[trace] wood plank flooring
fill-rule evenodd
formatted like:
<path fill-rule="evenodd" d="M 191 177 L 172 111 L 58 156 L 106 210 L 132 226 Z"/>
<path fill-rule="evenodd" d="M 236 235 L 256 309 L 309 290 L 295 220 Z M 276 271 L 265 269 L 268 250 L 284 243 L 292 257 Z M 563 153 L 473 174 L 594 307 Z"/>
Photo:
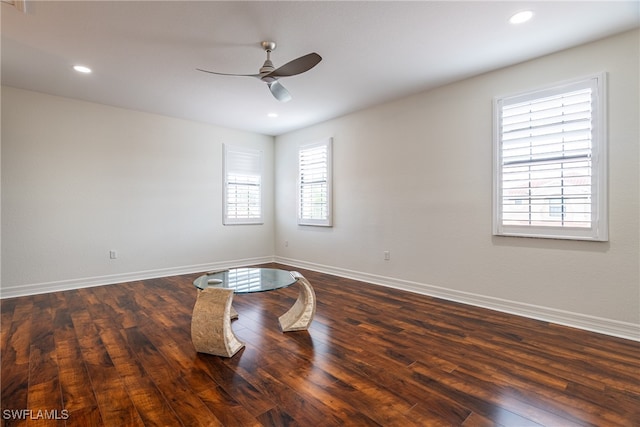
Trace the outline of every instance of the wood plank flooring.
<path fill-rule="evenodd" d="M 241 316 L 231 324 L 237 336 L 247 345 L 231 359 L 196 353 L 190 339 L 190 321 L 197 290 L 191 285 L 196 274 L 1 300 L 1 346 L 2 426 L 313 426 L 640 426 L 640 343 L 601 335 L 314 272 L 298 269 L 315 287 L 318 303 L 316 317 L 309 331 L 281 333 L 276 319 L 292 305 L 297 295 L 296 286 L 273 292 L 234 296 L 234 306 Z"/>

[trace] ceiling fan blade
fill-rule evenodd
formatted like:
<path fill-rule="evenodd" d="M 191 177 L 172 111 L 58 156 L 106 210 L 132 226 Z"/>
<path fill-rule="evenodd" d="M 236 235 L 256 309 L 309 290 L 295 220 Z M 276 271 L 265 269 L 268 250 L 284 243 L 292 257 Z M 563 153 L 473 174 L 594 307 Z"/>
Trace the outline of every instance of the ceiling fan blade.
<path fill-rule="evenodd" d="M 290 94 L 276 79 L 272 82 L 268 83 L 268 87 L 273 95 L 277 100 L 282 102 L 286 102 L 292 99 Z"/>
<path fill-rule="evenodd" d="M 268 74 L 268 76 L 277 77 L 285 77 L 300 74 L 305 72 L 316 66 L 322 59 L 320 55 L 314 52 L 303 56 L 293 60 L 280 67 Z"/>
<path fill-rule="evenodd" d="M 196 70 L 199 71 L 211 74 L 227 76 L 231 76 L 250 77 L 254 77 L 259 78 L 263 75 L 259 74 L 237 74 L 221 73 L 197 68 Z"/>

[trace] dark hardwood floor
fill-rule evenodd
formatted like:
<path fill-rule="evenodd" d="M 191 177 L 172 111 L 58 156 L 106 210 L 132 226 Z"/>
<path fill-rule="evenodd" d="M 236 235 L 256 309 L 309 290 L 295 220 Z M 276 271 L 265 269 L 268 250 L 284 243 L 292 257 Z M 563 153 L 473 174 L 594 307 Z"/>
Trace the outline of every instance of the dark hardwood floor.
<path fill-rule="evenodd" d="M 297 295 L 296 286 L 273 292 L 234 296 L 234 305 L 240 316 L 231 326 L 247 346 L 231 359 L 196 353 L 190 340 L 190 321 L 197 290 L 191 285 L 196 274 L 1 300 L 2 425 L 135 426 L 310 426 L 640 426 L 640 342 L 629 341 L 304 270 L 298 269 L 315 287 L 318 303 L 316 317 L 308 332 L 281 333 L 276 318 L 291 306 Z"/>

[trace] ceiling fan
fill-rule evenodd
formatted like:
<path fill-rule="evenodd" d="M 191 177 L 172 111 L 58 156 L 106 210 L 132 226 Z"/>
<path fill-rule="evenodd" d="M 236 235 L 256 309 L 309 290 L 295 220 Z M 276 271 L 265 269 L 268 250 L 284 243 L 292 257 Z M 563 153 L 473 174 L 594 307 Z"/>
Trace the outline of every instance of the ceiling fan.
<path fill-rule="evenodd" d="M 260 44 L 266 52 L 267 58 L 263 65 L 259 70 L 259 74 L 237 74 L 221 73 L 197 68 L 198 71 L 219 75 L 232 76 L 254 77 L 259 79 L 266 83 L 270 91 L 275 98 L 282 102 L 286 102 L 291 99 L 291 95 L 278 80 L 279 78 L 297 75 L 308 71 L 318 64 L 322 59 L 320 55 L 316 53 L 310 53 L 293 60 L 276 69 L 270 59 L 270 54 L 276 47 L 276 43 L 272 41 L 264 41 Z"/>

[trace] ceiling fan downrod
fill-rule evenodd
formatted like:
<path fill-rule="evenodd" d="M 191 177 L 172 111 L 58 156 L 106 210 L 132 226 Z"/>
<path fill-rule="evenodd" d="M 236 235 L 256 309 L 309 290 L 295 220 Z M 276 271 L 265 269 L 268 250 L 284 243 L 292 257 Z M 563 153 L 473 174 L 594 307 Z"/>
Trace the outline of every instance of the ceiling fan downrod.
<path fill-rule="evenodd" d="M 262 41 L 261 44 L 262 48 L 266 51 L 267 57 L 263 65 L 259 70 L 260 74 L 267 74 L 275 70 L 275 68 L 270 58 L 270 54 L 276 47 L 276 43 L 272 41 Z M 276 79 L 270 78 L 264 78 L 263 76 L 262 81 L 272 82 Z"/>

